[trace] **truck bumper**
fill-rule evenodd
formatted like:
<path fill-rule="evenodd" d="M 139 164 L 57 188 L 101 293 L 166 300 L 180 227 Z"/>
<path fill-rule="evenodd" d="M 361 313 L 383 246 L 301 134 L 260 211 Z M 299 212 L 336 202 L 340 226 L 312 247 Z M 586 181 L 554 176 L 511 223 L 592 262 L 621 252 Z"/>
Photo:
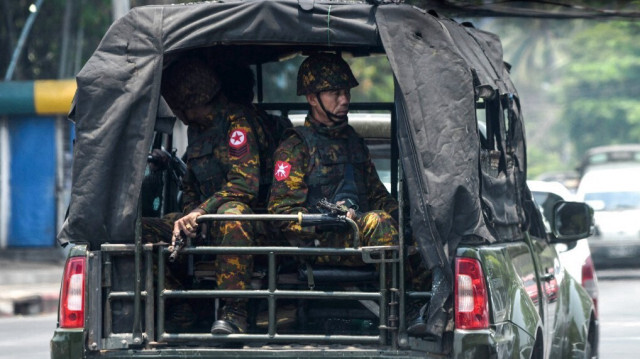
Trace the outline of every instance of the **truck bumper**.
<path fill-rule="evenodd" d="M 83 357 L 83 329 L 63 329 L 59 328 L 55 330 L 54 335 L 50 342 L 51 359 L 78 359 Z"/>
<path fill-rule="evenodd" d="M 454 334 L 453 353 L 455 353 L 455 358 L 475 358 L 479 359 L 492 358 L 512 358 L 529 357 L 535 344 L 535 339 L 525 331 L 510 322 L 506 322 L 490 329 L 482 330 L 463 330 L 455 329 Z M 518 346 L 513 344 L 518 342 Z"/>

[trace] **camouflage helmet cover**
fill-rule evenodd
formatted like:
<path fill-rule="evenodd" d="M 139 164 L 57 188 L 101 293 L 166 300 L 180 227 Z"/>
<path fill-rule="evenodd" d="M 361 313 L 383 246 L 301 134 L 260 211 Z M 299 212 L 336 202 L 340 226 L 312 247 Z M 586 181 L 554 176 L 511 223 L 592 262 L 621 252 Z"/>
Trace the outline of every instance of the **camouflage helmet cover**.
<path fill-rule="evenodd" d="M 221 84 L 213 68 L 206 63 L 200 58 L 192 56 L 187 56 L 178 60 L 165 70 L 162 79 L 162 95 L 170 106 L 175 109 L 186 109 L 201 105 L 207 104 L 217 95 L 221 88 Z"/>
<path fill-rule="evenodd" d="M 325 91 L 344 89 L 350 89 L 359 85 L 358 81 L 355 78 L 349 66 L 339 55 L 326 53 L 322 53 L 309 56 L 304 60 L 299 69 L 297 77 L 297 95 L 303 95 Z"/>

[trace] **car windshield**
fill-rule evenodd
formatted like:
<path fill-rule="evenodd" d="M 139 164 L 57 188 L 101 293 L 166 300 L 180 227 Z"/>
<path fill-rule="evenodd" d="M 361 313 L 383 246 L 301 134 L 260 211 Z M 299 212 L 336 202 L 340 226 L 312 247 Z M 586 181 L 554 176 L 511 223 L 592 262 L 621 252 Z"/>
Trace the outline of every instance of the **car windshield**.
<path fill-rule="evenodd" d="M 627 192 L 608 192 L 586 193 L 583 200 L 590 205 L 595 211 L 608 211 L 628 209 L 640 209 L 640 192 L 625 191 Z"/>

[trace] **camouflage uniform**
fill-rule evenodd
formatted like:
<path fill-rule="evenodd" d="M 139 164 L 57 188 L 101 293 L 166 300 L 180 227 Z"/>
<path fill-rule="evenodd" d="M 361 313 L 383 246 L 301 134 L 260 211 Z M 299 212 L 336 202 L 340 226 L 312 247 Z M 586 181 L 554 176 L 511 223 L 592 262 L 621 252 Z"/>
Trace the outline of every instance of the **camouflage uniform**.
<path fill-rule="evenodd" d="M 269 212 L 287 214 L 314 212 L 318 200 L 325 198 L 332 202 L 343 201 L 357 205 L 364 213 L 356 219 L 362 245 L 367 246 L 398 244 L 397 222 L 398 204 L 382 184 L 372 163 L 365 143 L 347 123 L 345 108 L 350 102 L 350 89 L 359 85 L 348 65 L 338 54 L 317 54 L 309 57 L 300 65 L 297 81 L 297 95 L 305 95 L 311 107 L 303 128 L 296 128 L 293 134 L 282 143 L 275 154 L 274 178 L 269 198 Z M 349 247 L 352 242 L 349 236 L 324 231 L 320 228 L 302 227 L 298 223 L 285 222 L 280 227 L 294 245 L 309 245 L 337 247 Z M 420 275 L 415 275 L 414 269 L 421 264 L 410 261 L 406 269 L 410 285 L 425 280 L 422 274 L 426 272 L 422 266 Z M 425 325 L 422 316 L 424 310 L 410 315 L 409 327 L 412 331 Z M 316 260 L 333 264 L 342 260 L 335 257 L 324 257 Z M 351 258 L 341 264 L 356 265 L 361 263 L 360 258 Z M 327 92 L 327 105 L 322 101 L 323 92 Z"/>
<path fill-rule="evenodd" d="M 260 145 L 266 141 L 262 127 L 258 125 L 254 112 L 244 106 L 229 103 L 223 95 L 219 94 L 213 103 L 213 111 L 205 117 L 206 123 L 190 123 L 188 130 L 188 144 L 186 155 L 187 172 L 183 180 L 183 214 L 170 214 L 161 219 L 143 218 L 142 225 L 143 239 L 148 242 L 171 241 L 174 221 L 198 208 L 209 214 L 251 214 L 253 207 L 257 205 L 260 183 Z M 239 290 L 246 289 L 252 272 L 253 262 L 252 255 L 216 255 L 217 288 L 227 290 Z M 255 244 L 256 236 L 264 232 L 258 222 L 225 221 L 213 223 L 209 232 L 217 246 L 251 246 Z M 177 99 L 193 105 L 207 103 L 212 97 L 198 95 L 205 89 L 196 87 L 200 92 L 178 86 L 177 90 L 169 87 L 163 91 L 172 108 L 180 108 L 184 103 L 175 103 Z M 246 324 L 246 301 L 234 300 L 226 304 L 221 319 L 233 322 L 242 332 Z M 184 80 L 190 84 L 199 83 L 207 78 L 207 72 L 198 72 L 199 66 L 189 66 L 195 70 L 196 77 Z M 183 76 L 195 76 L 186 72 Z"/>
<path fill-rule="evenodd" d="M 230 102 L 244 106 L 245 109 L 252 112 L 258 123 L 257 129 L 265 136 L 265 141 L 259 141 L 260 149 L 260 166 L 261 170 L 260 177 L 260 188 L 258 202 L 258 206 L 253 208 L 259 213 L 266 213 L 268 194 L 271 182 L 273 170 L 273 155 L 278 145 L 281 140 L 285 130 L 292 127 L 290 120 L 285 117 L 281 117 L 270 114 L 253 104 L 254 94 L 253 90 L 255 85 L 255 76 L 250 66 L 237 61 L 231 62 L 227 58 L 226 61 L 220 64 L 218 68 L 218 74 L 221 80 L 221 90 Z"/>
<path fill-rule="evenodd" d="M 332 202 L 347 201 L 358 206 L 363 213 L 356 220 L 361 240 L 360 245 L 368 246 L 397 244 L 397 225 L 391 214 L 397 213 L 398 205 L 381 182 L 372 163 L 365 143 L 346 122 L 346 116 L 338 116 L 326 110 L 320 98 L 320 92 L 336 90 L 348 90 L 359 85 L 347 63 L 339 55 L 324 53 L 310 56 L 300 65 L 297 80 L 297 95 L 315 95 L 323 111 L 335 124 L 331 127 L 323 126 L 320 121 L 311 117 L 312 109 L 306 119 L 305 126 L 293 129 L 292 134 L 281 143 L 274 156 L 275 162 L 273 179 L 269 200 L 269 212 L 279 214 L 316 213 L 316 203 L 321 199 L 325 198 Z M 321 228 L 303 227 L 293 222 L 285 222 L 279 225 L 285 236 L 293 245 L 335 247 L 350 247 L 352 242 L 350 232 L 325 231 Z M 342 262 L 346 264 L 362 264 L 360 259 L 333 257 L 316 259 L 320 262 Z"/>
<path fill-rule="evenodd" d="M 345 167 L 352 166 L 358 205 L 363 212 L 356 221 L 360 232 L 362 246 L 392 245 L 397 243 L 397 225 L 391 214 L 395 214 L 399 208 L 397 202 L 388 192 L 379 178 L 363 140 L 356 134 L 352 127 L 345 123 L 331 128 L 316 124 L 307 117 L 304 128 L 297 128 L 294 133 L 282 142 L 275 154 L 275 167 L 268 208 L 271 213 L 283 214 L 312 213 L 317 212 L 315 204 L 323 197 L 333 201 L 344 187 L 341 183 L 345 183 Z M 289 241 L 294 245 L 317 245 L 325 247 L 352 247 L 351 232 L 337 234 L 314 227 L 302 227 L 296 222 L 283 222 L 280 227 Z M 318 258 L 319 263 L 327 262 L 332 263 L 341 261 L 340 257 Z M 362 264 L 358 261 L 352 262 L 342 257 L 343 264 Z"/>

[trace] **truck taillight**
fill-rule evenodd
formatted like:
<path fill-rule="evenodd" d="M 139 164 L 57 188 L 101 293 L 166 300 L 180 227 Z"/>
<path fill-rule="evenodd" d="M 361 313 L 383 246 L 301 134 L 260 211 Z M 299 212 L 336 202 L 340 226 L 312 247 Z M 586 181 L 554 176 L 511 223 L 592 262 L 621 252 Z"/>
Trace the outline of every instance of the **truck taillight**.
<path fill-rule="evenodd" d="M 597 279 L 595 271 L 595 267 L 591 258 L 589 255 L 585 261 L 582 267 L 582 285 L 588 293 L 592 299 L 594 304 L 595 314 L 597 318 L 598 312 L 598 294 Z"/>
<path fill-rule="evenodd" d="M 459 329 L 485 329 L 489 327 L 488 306 L 488 299 L 487 290 L 482 269 L 479 261 L 473 258 L 459 257 L 456 261 L 455 300 L 455 326 Z"/>
<path fill-rule="evenodd" d="M 64 272 L 62 285 L 62 289 L 60 301 L 60 327 L 65 328 L 80 328 L 84 326 L 84 290 L 86 259 L 83 257 L 72 257 L 67 261 Z"/>

